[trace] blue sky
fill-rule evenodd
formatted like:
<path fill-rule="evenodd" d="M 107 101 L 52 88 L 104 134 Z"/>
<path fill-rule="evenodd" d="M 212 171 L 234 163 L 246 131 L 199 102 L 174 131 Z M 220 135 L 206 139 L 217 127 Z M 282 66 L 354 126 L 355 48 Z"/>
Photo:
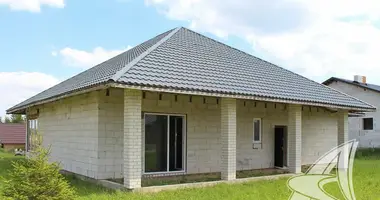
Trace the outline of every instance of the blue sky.
<path fill-rule="evenodd" d="M 64 0 L 0 0 L 0 92 L 8 95 L 0 100 L 0 116 L 4 114 L 5 109 L 55 84 L 126 50 L 158 34 L 179 26 L 187 27 L 232 46 L 291 70 L 319 82 L 333 76 L 352 79 L 354 74 L 367 75 L 369 82 L 380 84 L 376 74 L 380 73 L 380 62 L 378 54 L 380 50 L 380 39 L 379 18 L 380 2 L 373 0 L 356 1 L 352 0 L 312 0 L 308 1 L 296 0 L 273 0 L 267 1 L 223 0 L 104 0 L 84 1 Z"/>
<path fill-rule="evenodd" d="M 23 12 L 21 11 L 16 12 L 11 10 L 5 6 L 0 7 L 0 26 L 4 28 L 0 33 L 1 42 L 0 51 L 2 56 L 0 70 L 4 72 L 20 71 L 33 72 L 35 71 L 42 72 L 52 75 L 60 79 L 65 79 L 83 70 L 83 67 L 73 67 L 63 61 L 61 56 L 52 56 L 52 52 L 57 52 L 67 47 L 86 51 L 90 51 L 98 46 L 109 50 L 126 48 L 129 46 L 134 46 L 152 37 L 175 27 L 182 26 L 188 26 L 187 21 L 169 20 L 164 16 L 158 13 L 155 8 L 146 6 L 144 1 L 135 1 L 131 0 L 127 1 L 113 1 L 97 0 L 90 4 L 85 1 L 80 1 L 66 0 L 64 9 L 59 9 L 42 6 L 40 13 Z M 228 40 L 221 40 L 243 49 L 250 51 L 250 45 L 246 43 L 238 41 L 238 38 L 231 38 Z M 204 33 L 210 37 L 216 38 L 213 34 Z"/>
<path fill-rule="evenodd" d="M 0 7 L 1 16 L 0 19 L 0 26 L 4 28 L 0 33 L 0 37 L 3 38 L 0 48 L 2 58 L 0 68 L 1 71 L 27 71 L 29 72 L 38 71 L 50 74 L 60 78 L 68 77 L 82 70 L 81 68 L 69 67 L 57 56 L 55 57 L 50 53 L 68 47 L 84 50 L 91 50 L 96 47 L 100 46 L 106 49 L 121 49 L 131 45 L 135 45 L 155 35 L 177 26 L 185 25 L 185 23 L 165 19 L 165 16 L 159 15 L 153 8 L 149 8 L 145 6 L 143 1 L 133 1 L 122 3 L 115 1 L 101 1 L 97 0 L 90 4 L 84 1 L 65 1 L 66 5 L 64 9 L 57 9 L 43 6 L 40 13 L 22 12 L 21 11 L 15 12 L 4 6 Z"/>

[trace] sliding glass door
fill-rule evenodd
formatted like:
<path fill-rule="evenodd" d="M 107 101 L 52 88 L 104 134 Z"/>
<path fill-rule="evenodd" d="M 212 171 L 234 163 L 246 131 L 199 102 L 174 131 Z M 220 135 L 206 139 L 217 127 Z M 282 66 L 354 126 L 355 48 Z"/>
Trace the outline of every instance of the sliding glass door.
<path fill-rule="evenodd" d="M 157 114 L 145 114 L 145 173 L 169 172 L 173 172 L 184 171 L 185 143 L 185 124 L 184 116 L 175 115 Z"/>

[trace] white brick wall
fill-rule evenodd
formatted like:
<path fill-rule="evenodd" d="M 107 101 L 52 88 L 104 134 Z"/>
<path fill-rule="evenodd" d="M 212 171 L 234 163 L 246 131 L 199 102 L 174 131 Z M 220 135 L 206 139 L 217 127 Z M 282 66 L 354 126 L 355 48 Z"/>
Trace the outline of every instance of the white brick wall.
<path fill-rule="evenodd" d="M 318 108 L 314 108 L 310 109 L 310 107 L 304 107 L 302 114 L 302 164 L 311 164 L 315 162 L 318 158 L 337 145 L 337 115 L 324 109 Z"/>
<path fill-rule="evenodd" d="M 348 120 L 349 127 L 348 125 L 349 134 L 348 139 L 358 139 L 359 143 L 359 147 L 367 148 L 380 147 L 380 108 L 379 110 L 380 104 L 380 93 L 360 87 L 341 82 L 332 82 L 329 86 L 352 96 L 374 105 L 378 109 L 374 112 L 366 112 L 364 116 L 360 117 L 349 117 Z M 363 123 L 362 118 L 373 118 L 374 128 L 373 130 L 363 130 Z"/>
<path fill-rule="evenodd" d="M 220 120 L 221 122 L 220 113 L 220 101 L 218 105 L 216 98 L 206 98 L 206 102 L 203 101 L 203 97 L 197 96 L 193 96 L 190 103 L 190 97 L 186 95 L 177 95 L 177 101 L 175 101 L 175 96 L 171 94 L 162 94 L 162 100 L 159 100 L 159 94 L 157 93 L 146 92 L 146 97 L 143 101 L 143 112 L 171 113 L 185 114 L 187 119 L 187 173 L 194 173 L 220 172 L 220 166 L 221 136 L 220 131 L 221 127 Z"/>
<path fill-rule="evenodd" d="M 32 108 L 31 112 L 35 112 L 36 108 L 40 110 L 39 119 L 39 132 L 44 135 L 44 145 L 47 146 L 51 145 L 51 160 L 60 162 L 63 169 L 79 174 L 98 179 L 119 178 L 123 178 L 123 125 L 124 95 L 123 90 L 111 88 L 109 91 L 109 96 L 106 96 L 106 90 L 102 90 L 64 99 L 59 101 Z"/>
<path fill-rule="evenodd" d="M 123 123 L 124 124 L 123 118 L 124 114 L 124 95 L 123 90 L 113 88 L 109 88 L 109 95 L 107 96 L 105 91 L 100 93 L 99 98 L 99 127 L 98 156 L 99 160 L 98 167 L 98 179 L 115 178 L 123 178 L 123 149 L 124 143 L 123 139 L 124 129 Z"/>
<path fill-rule="evenodd" d="M 158 94 L 154 93 L 146 92 L 146 97 L 143 101 L 143 111 L 148 112 L 187 114 L 187 152 L 188 156 L 187 161 L 187 173 L 194 173 L 221 172 L 220 148 L 221 150 L 220 123 L 221 105 L 216 103 L 216 99 L 211 97 L 206 97 L 206 103 L 203 103 L 203 97 L 195 96 L 192 97 L 192 102 L 189 102 L 189 96 L 185 95 L 178 95 L 176 103 L 174 95 L 168 94 L 162 94 L 162 100 L 158 100 Z M 270 168 L 274 166 L 274 126 L 279 125 L 288 126 L 288 105 L 260 102 L 237 100 L 237 142 L 236 158 L 237 170 L 242 170 L 266 168 Z M 337 121 L 336 114 L 330 112 L 325 109 L 305 106 L 302 112 L 302 155 L 301 160 L 302 164 L 311 164 L 327 151 L 336 146 L 337 142 Z M 253 125 L 253 118 L 262 118 L 262 148 L 252 149 Z"/>
<path fill-rule="evenodd" d="M 42 106 L 40 106 L 40 129 L 45 137 L 45 144 L 52 144 L 52 160 L 61 161 L 64 169 L 87 176 L 100 179 L 111 178 L 122 178 L 125 170 L 123 155 L 124 142 L 130 142 L 124 138 L 124 90 L 114 88 L 109 91 L 109 97 L 104 90 L 69 98 Z M 177 102 L 174 94 L 163 93 L 160 101 L 158 93 L 146 92 L 145 99 L 142 99 L 142 112 L 174 113 L 186 115 L 187 123 L 187 152 L 186 165 L 188 173 L 221 172 L 221 102 L 213 97 L 206 97 L 192 96 L 191 101 L 189 95 L 177 95 Z M 288 125 L 288 105 L 260 102 L 237 100 L 236 105 L 237 120 L 236 137 L 236 169 L 241 170 L 265 168 L 274 167 L 274 125 Z M 337 115 L 324 109 L 310 108 L 306 106 L 302 112 L 302 164 L 311 164 L 322 154 L 336 145 L 337 141 Z M 262 118 L 262 148 L 252 149 L 253 125 L 253 118 Z M 137 121 L 138 110 L 133 110 Z M 143 147 L 139 145 L 140 151 L 140 159 Z M 143 131 L 143 126 L 140 126 L 141 131 Z"/>
<path fill-rule="evenodd" d="M 274 166 L 274 126 L 287 125 L 287 112 L 284 104 L 277 104 L 269 103 L 238 100 L 237 123 L 237 170 L 244 170 L 266 168 L 270 168 Z M 253 149 L 252 143 L 253 131 L 253 118 L 262 118 L 262 143 L 257 149 Z"/>
<path fill-rule="evenodd" d="M 97 179 L 98 167 L 98 104 L 97 100 L 98 92 L 92 92 L 68 98 L 40 106 L 32 108 L 31 112 L 36 112 L 36 109 L 39 109 L 38 127 L 39 133 L 43 135 L 43 143 L 46 147 L 51 146 L 51 160 L 54 161 L 60 162 L 63 169 L 79 174 Z"/>

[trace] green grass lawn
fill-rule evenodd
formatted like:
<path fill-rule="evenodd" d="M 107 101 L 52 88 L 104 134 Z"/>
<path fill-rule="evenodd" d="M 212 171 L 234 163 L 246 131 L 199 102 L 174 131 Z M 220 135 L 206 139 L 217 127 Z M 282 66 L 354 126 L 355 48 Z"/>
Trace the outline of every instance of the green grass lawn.
<path fill-rule="evenodd" d="M 245 199 L 288 199 L 290 192 L 286 185 L 287 179 L 283 179 L 271 181 L 263 181 L 232 185 L 222 184 L 216 186 L 199 189 L 188 189 L 173 191 L 162 192 L 153 194 L 143 194 L 111 191 L 95 185 L 70 177 L 69 178 L 71 183 L 76 189 L 79 195 L 78 199 L 89 200 L 116 199 L 145 200 L 149 200 L 188 199 L 192 200 L 199 199 Z M 357 199 L 380 199 L 380 149 L 374 152 L 370 151 L 361 151 L 357 153 L 358 157 L 355 161 L 354 172 L 354 186 Z M 0 152 L 0 175 L 6 176 L 8 169 L 11 169 L 10 161 L 23 158 Z M 340 198 L 338 185 L 337 184 L 331 183 L 325 189 Z"/>

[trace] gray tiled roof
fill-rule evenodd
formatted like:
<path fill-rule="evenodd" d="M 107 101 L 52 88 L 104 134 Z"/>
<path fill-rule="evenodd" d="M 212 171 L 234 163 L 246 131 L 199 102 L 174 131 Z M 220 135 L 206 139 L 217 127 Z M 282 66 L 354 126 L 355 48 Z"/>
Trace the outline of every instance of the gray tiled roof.
<path fill-rule="evenodd" d="M 369 89 L 378 92 L 380 92 L 380 85 L 371 84 L 367 83 L 361 83 L 346 79 L 339 78 L 335 77 L 332 77 L 327 80 L 323 82 L 323 84 L 328 85 L 333 81 L 339 81 L 354 85 L 359 86 L 363 88 Z"/>
<path fill-rule="evenodd" d="M 371 105 L 344 94 L 287 70 L 209 38 L 185 28 L 177 28 L 162 34 L 136 47 L 63 82 L 9 109 L 11 111 L 26 105 L 73 91 L 108 82 L 115 82 L 125 84 L 180 89 L 185 90 L 247 95 L 262 97 L 317 103 L 368 109 L 374 109 Z"/>
<path fill-rule="evenodd" d="M 170 30 L 155 37 L 127 51 L 93 67 L 81 73 L 58 84 L 18 104 L 7 110 L 13 110 L 26 105 L 61 95 L 86 88 L 104 83 L 110 80 L 115 73 L 122 69 L 126 65 L 144 52 L 163 38 L 173 30 Z"/>

